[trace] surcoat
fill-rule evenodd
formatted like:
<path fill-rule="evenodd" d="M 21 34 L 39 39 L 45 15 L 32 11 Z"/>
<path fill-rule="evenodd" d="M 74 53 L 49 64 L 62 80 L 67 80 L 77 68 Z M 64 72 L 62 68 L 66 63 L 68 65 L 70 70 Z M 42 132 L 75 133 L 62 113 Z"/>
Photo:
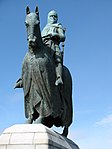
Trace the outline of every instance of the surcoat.
<path fill-rule="evenodd" d="M 54 86 L 55 78 L 55 70 L 52 63 L 47 55 L 47 54 L 44 53 L 44 56 L 40 54 L 36 55 L 33 54 L 33 55 L 29 52 L 28 52 L 25 57 L 23 62 L 22 69 L 22 78 L 24 94 L 25 110 L 25 114 L 26 118 L 28 118 L 34 113 L 35 109 L 41 117 L 42 116 L 46 117 L 50 115 L 51 115 L 54 117 L 61 116 L 62 107 L 60 106 L 62 105 L 60 96 L 59 91 L 56 86 L 55 88 Z"/>

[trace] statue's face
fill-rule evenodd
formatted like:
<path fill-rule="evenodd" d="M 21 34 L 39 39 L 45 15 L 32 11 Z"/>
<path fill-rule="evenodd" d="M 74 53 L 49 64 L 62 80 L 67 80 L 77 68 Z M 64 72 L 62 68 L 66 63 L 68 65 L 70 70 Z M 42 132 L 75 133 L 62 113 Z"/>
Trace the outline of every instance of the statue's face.
<path fill-rule="evenodd" d="M 51 11 L 50 13 L 49 11 L 48 18 L 48 23 L 52 24 L 57 23 L 58 19 L 57 13 L 55 11 Z"/>

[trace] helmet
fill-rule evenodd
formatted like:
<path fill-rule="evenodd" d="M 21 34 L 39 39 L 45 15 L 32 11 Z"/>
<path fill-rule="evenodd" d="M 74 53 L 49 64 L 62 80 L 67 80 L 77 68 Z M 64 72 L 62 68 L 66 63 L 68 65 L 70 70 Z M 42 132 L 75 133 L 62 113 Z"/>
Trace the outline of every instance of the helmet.
<path fill-rule="evenodd" d="M 53 10 L 49 12 L 48 15 L 48 23 L 52 24 L 57 23 L 58 17 L 58 16 L 56 12 L 56 11 Z"/>

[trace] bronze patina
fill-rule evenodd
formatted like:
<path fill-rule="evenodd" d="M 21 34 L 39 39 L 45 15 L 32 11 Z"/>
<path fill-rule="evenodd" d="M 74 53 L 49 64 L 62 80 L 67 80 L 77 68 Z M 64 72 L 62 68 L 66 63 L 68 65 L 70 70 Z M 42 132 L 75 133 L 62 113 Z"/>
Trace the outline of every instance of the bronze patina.
<path fill-rule="evenodd" d="M 23 61 L 22 70 L 22 74 L 19 80 L 15 83 L 15 88 L 23 88 L 24 94 L 25 115 L 27 119 L 26 123 L 31 124 L 34 122 L 37 123 L 41 123 L 51 128 L 54 124 L 56 127 L 60 127 L 60 126 L 64 127 L 63 134 L 65 136 L 67 136 L 68 132 L 68 128 L 72 122 L 72 80 L 71 75 L 67 67 L 64 66 L 62 62 L 62 56 L 60 51 L 59 44 L 60 42 L 64 42 L 65 38 L 64 31 L 61 25 L 62 24 L 57 23 L 57 17 L 55 23 L 51 24 L 50 29 L 56 29 L 56 33 L 50 33 L 50 38 L 49 36 L 47 40 L 47 35 L 48 34 L 44 35 L 44 30 L 43 29 L 42 36 L 41 38 L 40 24 L 38 7 L 36 7 L 35 12 L 30 12 L 30 10 L 28 6 L 26 9 L 26 19 L 25 21 L 27 34 L 28 44 L 28 51 L 25 56 Z M 52 41 L 55 43 L 53 48 L 45 43 L 45 41 Z M 56 83 L 58 76 L 56 71 L 61 71 L 61 73 L 60 77 L 62 81 L 61 83 L 60 80 Z M 61 65 L 61 70 L 57 69 L 58 65 Z M 62 38 L 60 34 L 62 32 L 63 36 Z M 56 53 L 58 50 L 58 54 Z M 50 15 L 52 14 L 51 12 Z"/>

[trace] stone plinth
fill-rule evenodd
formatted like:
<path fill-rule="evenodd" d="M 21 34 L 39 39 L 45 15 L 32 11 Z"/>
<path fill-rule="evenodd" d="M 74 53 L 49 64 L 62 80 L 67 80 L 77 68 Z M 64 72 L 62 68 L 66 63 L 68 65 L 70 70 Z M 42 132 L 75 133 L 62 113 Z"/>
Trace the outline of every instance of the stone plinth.
<path fill-rule="evenodd" d="M 0 149 L 79 149 L 79 147 L 72 141 L 64 137 L 57 133 L 45 126 L 41 124 L 19 124 L 8 128 L 1 134 L 0 139 Z"/>

